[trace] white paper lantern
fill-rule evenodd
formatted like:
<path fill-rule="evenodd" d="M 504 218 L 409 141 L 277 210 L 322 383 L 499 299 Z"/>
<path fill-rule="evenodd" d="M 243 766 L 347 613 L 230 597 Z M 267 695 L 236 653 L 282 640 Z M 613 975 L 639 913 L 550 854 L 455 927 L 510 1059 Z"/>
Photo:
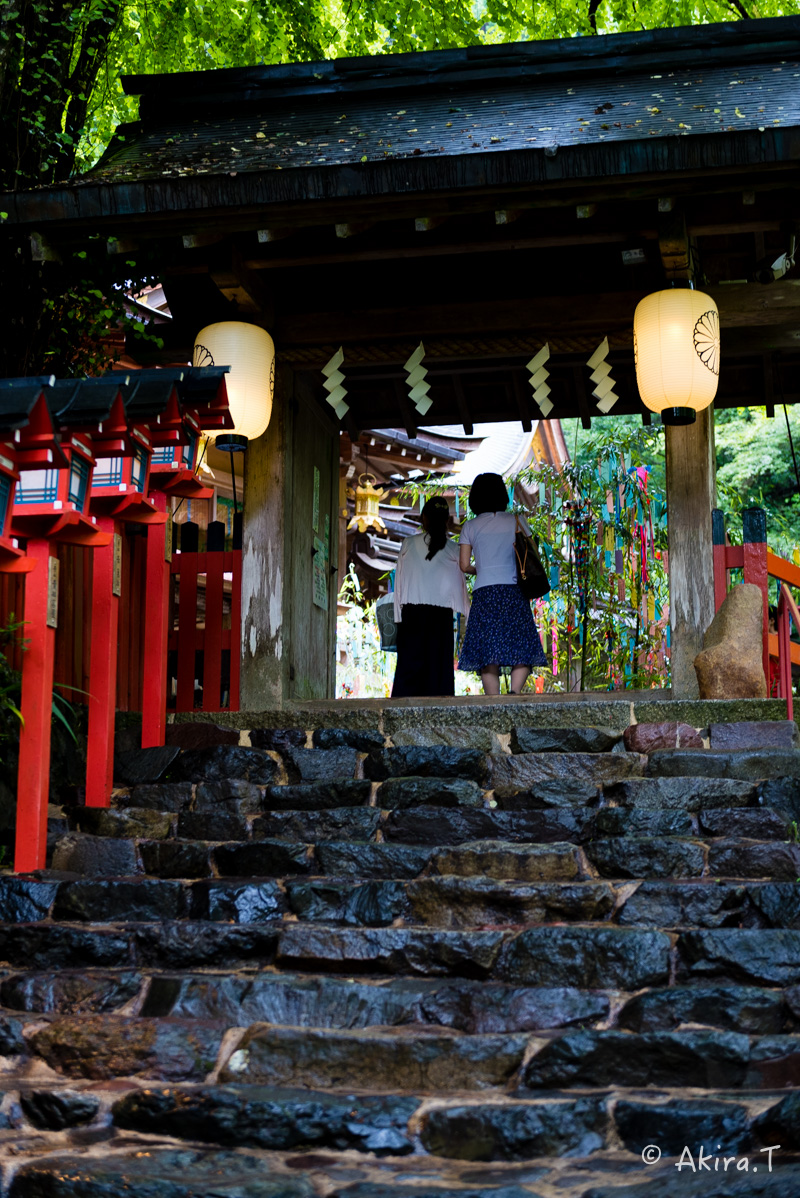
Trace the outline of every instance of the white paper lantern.
<path fill-rule="evenodd" d="M 720 359 L 720 329 L 717 305 L 711 297 L 697 290 L 676 288 L 653 293 L 638 303 L 634 317 L 634 347 L 637 382 L 641 399 L 647 408 L 661 414 L 663 424 L 690 424 L 696 419 L 696 413 L 712 404 L 717 391 Z"/>
<path fill-rule="evenodd" d="M 273 340 L 262 327 L 230 320 L 206 326 L 197 334 L 193 355 L 193 366 L 231 366 L 226 381 L 230 411 L 234 421 L 233 433 L 253 440 L 262 435 L 269 423 L 273 404 L 275 351 Z"/>

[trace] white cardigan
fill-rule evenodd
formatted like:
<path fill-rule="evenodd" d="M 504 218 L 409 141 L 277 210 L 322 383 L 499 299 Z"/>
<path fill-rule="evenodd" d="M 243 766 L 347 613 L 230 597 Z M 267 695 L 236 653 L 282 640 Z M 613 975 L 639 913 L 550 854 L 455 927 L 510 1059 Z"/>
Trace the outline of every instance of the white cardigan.
<path fill-rule="evenodd" d="M 459 565 L 459 547 L 450 538 L 431 560 L 427 560 L 430 542 L 428 533 L 420 533 L 404 539 L 396 566 L 394 599 L 395 619 L 399 624 L 402 618 L 401 607 L 406 603 L 440 606 L 465 614 L 470 610 L 465 580 Z"/>

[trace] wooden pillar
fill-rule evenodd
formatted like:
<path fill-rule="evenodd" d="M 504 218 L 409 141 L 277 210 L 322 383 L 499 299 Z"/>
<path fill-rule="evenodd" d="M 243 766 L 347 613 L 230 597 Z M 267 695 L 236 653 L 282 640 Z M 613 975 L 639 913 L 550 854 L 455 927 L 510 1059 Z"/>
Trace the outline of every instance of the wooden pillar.
<path fill-rule="evenodd" d="M 172 525 L 168 523 L 148 526 L 145 573 L 143 677 L 142 704 L 142 748 L 164 745 L 166 724 L 167 651 L 168 631 L 169 581 L 170 574 L 166 551 L 167 537 L 172 535 Z M 167 512 L 167 497 L 160 492 L 153 492 L 149 497 L 159 512 Z"/>
<path fill-rule="evenodd" d="M 714 426 L 713 405 L 698 414 L 695 424 L 684 426 L 667 426 L 665 431 L 666 447 L 666 478 L 668 517 L 672 698 L 698 698 L 699 692 L 693 661 L 703 647 L 703 636 L 715 613 L 712 510 L 716 505 Z"/>
<path fill-rule="evenodd" d="M 25 631 L 28 646 L 22 661 L 21 711 L 24 722 L 20 730 L 17 813 L 14 867 L 17 873 L 45 868 L 46 855 L 55 641 L 58 600 L 58 562 L 54 546 L 47 540 L 30 539 L 27 554 L 37 559 L 37 566 L 26 578 L 24 611 Z"/>
<path fill-rule="evenodd" d="M 86 787 L 85 805 L 89 807 L 109 807 L 113 776 L 118 642 L 119 592 L 119 577 L 115 578 L 115 558 L 121 567 L 121 536 L 119 527 L 112 518 L 100 516 L 97 520 L 98 529 L 113 534 L 109 545 L 94 549 L 92 556 L 92 594 Z"/>

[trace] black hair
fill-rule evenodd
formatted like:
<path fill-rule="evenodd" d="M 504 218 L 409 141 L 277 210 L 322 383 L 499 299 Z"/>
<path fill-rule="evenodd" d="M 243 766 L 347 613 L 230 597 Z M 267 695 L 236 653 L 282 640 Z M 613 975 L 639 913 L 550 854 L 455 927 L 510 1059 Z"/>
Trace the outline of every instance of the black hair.
<path fill-rule="evenodd" d="M 469 495 L 469 507 L 475 516 L 488 512 L 495 512 L 504 511 L 508 508 L 509 499 L 505 484 L 500 474 L 486 472 L 478 475 L 473 481 Z"/>
<path fill-rule="evenodd" d="M 448 501 L 442 496 L 437 496 L 427 501 L 423 508 L 421 515 L 427 522 L 427 532 L 430 538 L 429 549 L 426 560 L 430 560 L 445 546 L 447 539 L 447 527 L 450 515 Z"/>

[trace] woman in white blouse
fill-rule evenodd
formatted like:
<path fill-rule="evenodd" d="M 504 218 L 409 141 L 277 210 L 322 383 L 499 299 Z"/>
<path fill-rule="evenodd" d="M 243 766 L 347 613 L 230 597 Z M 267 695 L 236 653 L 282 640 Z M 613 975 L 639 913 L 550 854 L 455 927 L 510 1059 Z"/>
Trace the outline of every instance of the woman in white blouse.
<path fill-rule="evenodd" d="M 476 476 L 470 491 L 469 504 L 474 516 L 462 526 L 460 538 L 460 565 L 464 573 L 476 573 L 471 612 L 459 662 L 460 670 L 480 672 L 485 695 L 499 695 L 500 667 L 511 667 L 511 694 L 519 694 L 533 666 L 547 664 L 532 615 L 530 602 L 524 599 L 517 581 L 515 547 L 516 519 L 513 513 L 507 510 L 509 499 L 502 477 L 492 472 Z M 469 562 L 474 555 L 475 567 Z"/>
<path fill-rule="evenodd" d="M 397 662 L 392 697 L 429 696 L 452 696 L 454 692 L 454 655 L 453 612 L 467 613 L 469 605 L 464 578 L 459 566 L 459 548 L 447 535 L 449 508 L 446 498 L 436 497 L 426 503 L 421 514 L 423 532 L 404 540 L 398 559 L 395 577 L 395 619 L 397 623 Z"/>

